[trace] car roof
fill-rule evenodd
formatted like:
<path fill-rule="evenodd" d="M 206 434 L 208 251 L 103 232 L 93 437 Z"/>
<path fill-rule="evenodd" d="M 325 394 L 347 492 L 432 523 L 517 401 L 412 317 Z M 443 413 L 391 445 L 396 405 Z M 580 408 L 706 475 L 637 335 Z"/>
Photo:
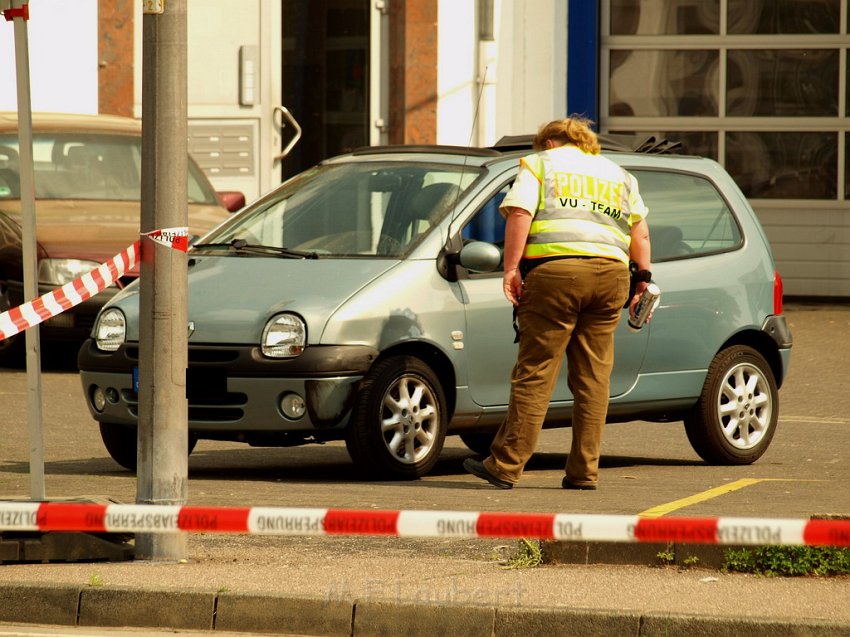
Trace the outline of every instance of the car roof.
<path fill-rule="evenodd" d="M 492 147 L 481 147 L 434 144 L 414 144 L 371 146 L 363 147 L 338 156 L 326 159 L 322 164 L 344 163 L 366 159 L 385 161 L 437 162 L 476 167 L 491 166 L 504 162 L 515 164 L 519 158 L 532 152 L 533 135 L 502 136 Z M 706 158 L 678 153 L 682 147 L 682 143 L 648 135 L 597 134 L 603 153 L 620 164 L 650 165 L 669 165 L 671 160 L 703 160 Z M 646 161 L 651 156 L 657 161 Z"/>
<path fill-rule="evenodd" d="M 46 113 L 37 112 L 32 114 L 32 120 L 33 130 L 37 132 L 59 131 L 98 132 L 104 132 L 116 134 L 128 134 L 139 135 L 141 131 L 141 122 L 133 118 L 110 115 L 96 114 Z M 0 112 L 0 132 L 10 132 L 18 130 L 18 113 L 10 111 Z"/>

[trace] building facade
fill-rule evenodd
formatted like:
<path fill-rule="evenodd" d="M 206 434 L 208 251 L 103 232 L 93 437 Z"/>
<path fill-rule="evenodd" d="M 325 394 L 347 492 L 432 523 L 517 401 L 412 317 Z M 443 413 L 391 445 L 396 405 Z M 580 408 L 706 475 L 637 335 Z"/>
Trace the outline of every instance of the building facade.
<path fill-rule="evenodd" d="M 850 40 L 850 18 L 847 0 L 611 0 L 600 4 L 598 36 L 599 63 L 599 119 L 602 129 L 611 132 L 644 132 L 682 141 L 687 152 L 712 157 L 724 165 L 753 204 L 767 233 L 789 296 L 850 297 Z"/>
<path fill-rule="evenodd" d="M 325 157 L 362 145 L 424 143 L 487 146 L 504 135 L 533 133 L 541 123 L 575 112 L 591 116 L 603 132 L 655 135 L 681 141 L 685 152 L 713 157 L 727 168 L 754 206 L 765 228 L 789 296 L 850 299 L 850 0 L 239 0 L 188 0 L 190 148 L 218 188 L 243 190 L 250 199 Z M 142 0 L 76 0 L 64 47 L 69 50 L 91 45 L 74 39 L 97 23 L 97 52 L 89 56 L 97 76 L 96 100 L 99 112 L 141 116 Z M 38 0 L 43 5 L 67 0 Z"/>

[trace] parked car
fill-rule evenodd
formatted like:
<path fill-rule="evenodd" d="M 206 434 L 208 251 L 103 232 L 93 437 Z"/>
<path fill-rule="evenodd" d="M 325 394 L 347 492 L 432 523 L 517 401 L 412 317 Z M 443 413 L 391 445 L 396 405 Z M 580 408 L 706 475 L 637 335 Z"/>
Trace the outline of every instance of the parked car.
<path fill-rule="evenodd" d="M 39 294 L 43 294 L 76 278 L 118 253 L 138 239 L 140 227 L 141 126 L 139 121 L 115 116 L 47 114 L 35 113 L 33 117 L 33 149 L 37 228 L 36 232 Z M 0 113 L 0 313 L 23 303 L 22 227 L 17 113 Z M 40 328 L 44 340 L 82 342 L 89 334 L 97 312 L 116 291 L 138 277 L 138 267 L 109 289 L 72 309 L 45 321 Z M 190 232 L 198 237 L 230 216 L 210 183 L 195 163 L 189 158 L 188 185 L 188 217 Z M 23 334 L 0 341 L 0 364 L 20 359 Z M 223 193 L 232 209 L 241 207 L 237 193 Z"/>
<path fill-rule="evenodd" d="M 509 140 L 491 149 L 428 146 L 367 148 L 332 158 L 288 181 L 203 238 L 189 252 L 188 312 L 191 326 L 187 383 L 190 451 L 198 439 L 241 441 L 252 445 L 283 446 L 344 439 L 353 462 L 366 473 L 383 478 L 414 478 L 427 474 L 439 457 L 446 435 L 458 435 L 473 451 L 485 454 L 508 404 L 510 372 L 516 357 L 511 307 L 502 293 L 501 252 L 505 224 L 497 209 L 516 175 L 520 156 L 529 151 L 528 140 Z M 779 389 L 788 368 L 792 338 L 783 313 L 782 286 L 767 240 L 750 205 L 725 170 L 711 159 L 673 154 L 619 151 L 607 155 L 636 175 L 650 212 L 654 280 L 662 290 L 661 304 L 650 324 L 633 334 L 622 319 L 617 332 L 608 421 L 682 421 L 695 451 L 709 463 L 751 464 L 767 450 L 777 426 Z M 136 468 L 139 346 L 139 287 L 132 284 L 106 305 L 78 356 L 84 394 L 110 456 L 127 469 Z M 569 426 L 573 402 L 563 372 L 549 408 L 547 426 Z"/>

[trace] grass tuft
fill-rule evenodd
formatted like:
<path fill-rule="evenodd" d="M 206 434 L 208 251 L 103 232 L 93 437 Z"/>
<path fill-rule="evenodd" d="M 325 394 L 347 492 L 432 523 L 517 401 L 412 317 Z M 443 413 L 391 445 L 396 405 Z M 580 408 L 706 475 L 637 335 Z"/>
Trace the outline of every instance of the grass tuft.
<path fill-rule="evenodd" d="M 520 538 L 516 554 L 509 558 L 502 567 L 506 569 L 516 569 L 535 568 L 542 564 L 543 558 L 541 544 L 539 541 L 535 540 L 530 541 L 524 538 Z"/>
<path fill-rule="evenodd" d="M 725 572 L 750 573 L 767 576 L 803 576 L 808 575 L 823 576 L 850 575 L 850 548 L 818 546 L 764 546 L 750 549 L 730 549 L 724 552 L 724 562 L 721 569 Z"/>

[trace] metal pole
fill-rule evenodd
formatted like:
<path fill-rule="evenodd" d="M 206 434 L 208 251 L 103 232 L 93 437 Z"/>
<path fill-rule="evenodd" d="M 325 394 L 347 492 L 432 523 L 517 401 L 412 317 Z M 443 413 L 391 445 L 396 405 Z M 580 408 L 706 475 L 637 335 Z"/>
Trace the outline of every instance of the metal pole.
<path fill-rule="evenodd" d="M 38 291 L 35 196 L 34 189 L 32 134 L 32 125 L 27 22 L 23 14 L 13 17 L 16 63 L 21 205 L 23 242 L 22 249 L 25 300 L 31 300 L 39 296 Z M 38 327 L 28 329 L 25 334 L 27 385 L 28 422 L 30 446 L 30 469 L 31 499 L 35 501 L 45 501 L 41 374 L 40 357 L 40 333 Z M 12 10 L 21 10 L 28 0 L 11 0 Z"/>
<path fill-rule="evenodd" d="M 185 253 L 143 238 L 141 242 L 139 394 L 137 500 L 140 504 L 180 505 L 186 503 L 188 492 L 188 406 L 186 396 L 187 341 L 187 261 Z M 142 232 L 187 226 L 188 129 L 187 124 L 187 0 L 144 3 L 143 26 L 142 132 Z M 186 558 L 187 547 L 185 533 L 143 534 L 136 535 L 136 557 L 141 559 L 182 560 Z"/>

